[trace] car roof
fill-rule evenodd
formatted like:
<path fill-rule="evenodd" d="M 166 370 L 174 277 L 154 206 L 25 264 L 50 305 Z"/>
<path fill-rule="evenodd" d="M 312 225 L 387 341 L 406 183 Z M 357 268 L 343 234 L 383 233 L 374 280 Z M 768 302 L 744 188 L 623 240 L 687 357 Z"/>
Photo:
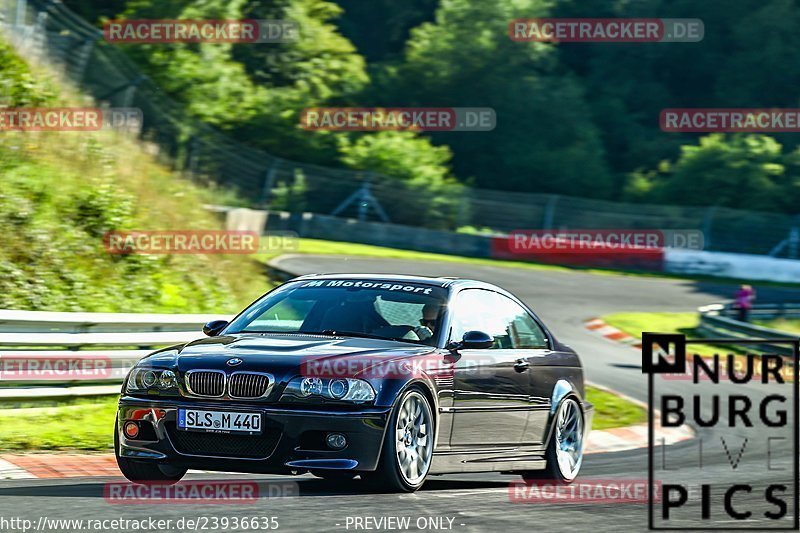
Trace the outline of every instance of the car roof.
<path fill-rule="evenodd" d="M 382 280 L 426 284 L 437 286 L 444 288 L 465 286 L 487 288 L 495 290 L 503 290 L 493 285 L 488 283 L 475 280 L 453 277 L 439 277 L 408 275 L 392 274 L 350 273 L 327 273 L 323 274 L 309 274 L 293 278 L 291 281 L 314 279 L 345 279 Z"/>

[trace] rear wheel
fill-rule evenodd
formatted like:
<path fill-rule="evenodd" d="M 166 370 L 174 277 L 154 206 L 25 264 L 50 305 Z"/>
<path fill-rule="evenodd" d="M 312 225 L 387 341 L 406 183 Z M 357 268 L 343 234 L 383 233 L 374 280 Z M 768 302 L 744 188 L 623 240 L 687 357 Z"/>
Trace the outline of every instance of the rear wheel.
<path fill-rule="evenodd" d="M 546 451 L 547 466 L 544 470 L 530 471 L 524 472 L 522 475 L 525 480 L 550 480 L 564 484 L 570 484 L 576 478 L 582 465 L 584 445 L 584 426 L 583 413 L 577 400 L 573 398 L 567 398 L 562 402 L 557 411 L 554 420 L 555 427 Z"/>
<path fill-rule="evenodd" d="M 177 483 L 185 474 L 187 470 L 168 465 L 138 461 L 135 461 L 120 455 L 120 449 L 118 421 L 115 421 L 114 436 L 114 444 L 116 460 L 119 468 L 125 478 L 134 483 L 141 484 L 152 483 L 170 485 Z"/>
<path fill-rule="evenodd" d="M 426 397 L 415 388 L 404 392 L 393 412 L 387 432 L 378 469 L 373 473 L 362 475 L 375 489 L 396 492 L 413 492 L 420 488 L 426 479 L 432 461 L 434 430 L 432 410 Z"/>

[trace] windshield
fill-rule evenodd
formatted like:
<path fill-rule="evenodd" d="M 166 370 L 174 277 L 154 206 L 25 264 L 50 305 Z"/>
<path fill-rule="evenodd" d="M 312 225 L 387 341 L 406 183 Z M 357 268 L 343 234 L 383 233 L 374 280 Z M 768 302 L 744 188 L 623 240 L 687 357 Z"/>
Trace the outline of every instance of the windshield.
<path fill-rule="evenodd" d="M 336 279 L 297 282 L 267 295 L 255 303 L 231 323 L 224 333 L 302 333 L 376 338 L 430 345 L 435 345 L 445 308 L 447 291 L 441 287 L 400 281 Z"/>

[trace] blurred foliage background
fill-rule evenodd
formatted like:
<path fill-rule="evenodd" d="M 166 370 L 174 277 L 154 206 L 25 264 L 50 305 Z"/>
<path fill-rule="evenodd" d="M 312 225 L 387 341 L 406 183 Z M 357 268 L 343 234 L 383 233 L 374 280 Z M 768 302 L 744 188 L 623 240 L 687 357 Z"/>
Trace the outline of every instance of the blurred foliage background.
<path fill-rule="evenodd" d="M 201 205 L 220 199 L 220 191 L 202 188 L 168 172 L 129 137 L 110 131 L 90 134 L 4 132 L 0 138 L 0 308 L 43 310 L 117 312 L 236 312 L 267 289 L 267 281 L 256 264 L 244 255 L 111 255 L 103 247 L 103 233 L 118 229 L 161 230 L 175 228 L 218 229 L 221 223 Z M 33 71 L 6 46 L 0 42 L 0 106 L 81 105 L 81 97 L 58 88 L 45 73 Z"/>
<path fill-rule="evenodd" d="M 700 4 L 686 0 L 491 0 L 160 0 L 65 0 L 65 4 L 98 28 L 111 18 L 293 19 L 300 23 L 302 39 L 286 44 L 192 44 L 114 45 L 192 117 L 245 144 L 289 160 L 361 172 L 372 177 L 375 193 L 390 212 L 394 222 L 452 229 L 467 206 L 462 194 L 491 196 L 483 189 L 564 195 L 647 204 L 718 206 L 796 214 L 800 193 L 800 148 L 795 135 L 666 134 L 657 125 L 661 109 L 672 107 L 797 107 L 800 12 L 792 0 L 708 0 Z M 3 133 L 0 142 L 0 308 L 149 312 L 233 312 L 265 290 L 269 284 L 253 261 L 237 256 L 112 256 L 99 246 L 104 231 L 129 229 L 220 228 L 221 222 L 201 206 L 208 203 L 242 205 L 253 202 L 210 183 L 190 182 L 161 159 L 155 146 L 107 131 L 89 135 Z M 682 17 L 703 19 L 706 35 L 701 43 L 595 44 L 516 43 L 508 37 L 508 23 L 515 18 L 543 17 Z M 324 106 L 387 107 L 414 106 L 494 107 L 498 124 L 493 132 L 327 132 L 302 130 L 298 120 L 303 108 Z M 8 46 L 0 43 L 0 106 L 89 105 L 88 98 L 21 60 Z M 280 175 L 269 200 L 272 209 L 330 211 L 354 190 L 333 176 L 319 181 L 292 170 L 290 178 Z M 513 213 L 518 225 L 542 218 Z M 461 230 L 490 231 L 481 226 Z"/>
<path fill-rule="evenodd" d="M 316 164 L 378 171 L 415 184 L 413 188 L 434 196 L 455 182 L 485 188 L 562 194 L 612 200 L 720 206 L 796 213 L 800 192 L 797 136 L 664 134 L 657 125 L 660 110 L 670 107 L 798 107 L 800 12 L 793 0 L 707 0 L 701 3 L 683 0 L 385 0 L 65 0 L 67 5 L 98 26 L 112 18 L 212 18 L 297 19 L 304 36 L 299 42 L 267 46 L 216 44 L 131 45 L 123 48 L 149 76 L 197 117 L 242 141 L 288 159 Z M 491 133 L 433 133 L 427 134 L 307 132 L 297 126 L 304 107 L 325 106 L 487 106 L 496 109 L 498 127 Z M 698 43 L 613 44 L 552 44 L 511 42 L 506 31 L 512 18 L 546 17 L 658 17 L 703 19 L 705 39 Z"/>

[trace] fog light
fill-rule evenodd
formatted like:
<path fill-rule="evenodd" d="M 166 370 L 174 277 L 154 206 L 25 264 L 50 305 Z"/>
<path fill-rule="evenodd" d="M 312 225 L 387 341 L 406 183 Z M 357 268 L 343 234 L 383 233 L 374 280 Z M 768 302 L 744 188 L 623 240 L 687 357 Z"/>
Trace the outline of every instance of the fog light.
<path fill-rule="evenodd" d="M 329 448 L 333 449 L 338 450 L 345 448 L 347 444 L 347 440 L 344 434 L 338 433 L 329 433 L 326 437 L 326 442 Z"/>
<path fill-rule="evenodd" d="M 138 424 L 132 421 L 129 421 L 124 424 L 123 429 L 124 433 L 127 438 L 134 439 L 139 435 L 139 429 Z"/>

